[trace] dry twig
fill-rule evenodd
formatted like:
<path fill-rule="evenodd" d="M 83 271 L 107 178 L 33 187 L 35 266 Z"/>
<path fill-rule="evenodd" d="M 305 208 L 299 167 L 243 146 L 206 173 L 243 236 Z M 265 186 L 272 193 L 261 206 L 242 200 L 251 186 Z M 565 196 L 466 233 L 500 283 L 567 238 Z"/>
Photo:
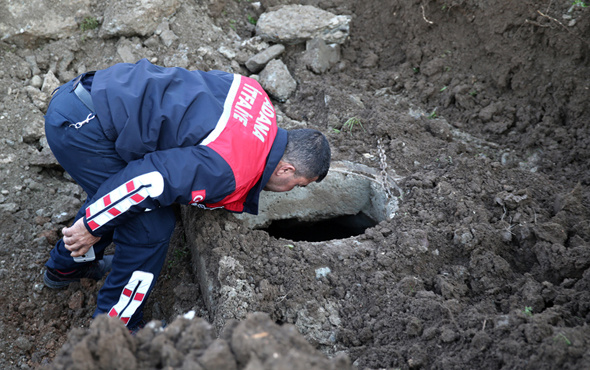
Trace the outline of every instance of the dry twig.
<path fill-rule="evenodd" d="M 425 21 L 430 24 L 434 24 L 435 23 L 429 20 L 425 17 L 425 9 L 423 5 L 421 5 L 422 12 L 422 16 L 424 20 Z"/>
<path fill-rule="evenodd" d="M 542 16 L 556 23 L 563 28 L 569 33 L 577 38 L 581 41 L 585 43 L 590 47 L 590 43 L 578 35 L 573 32 L 565 25 L 561 22 L 555 18 L 546 14 L 545 14 L 539 10 L 536 11 Z M 534 22 L 526 20 L 530 23 L 534 23 Z"/>

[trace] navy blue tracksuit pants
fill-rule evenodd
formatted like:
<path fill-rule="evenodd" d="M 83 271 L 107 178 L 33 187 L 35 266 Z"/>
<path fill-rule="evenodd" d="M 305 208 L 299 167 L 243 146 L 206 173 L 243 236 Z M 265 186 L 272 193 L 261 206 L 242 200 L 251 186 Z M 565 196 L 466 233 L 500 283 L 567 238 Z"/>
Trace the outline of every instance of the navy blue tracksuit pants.
<path fill-rule="evenodd" d="M 111 234 L 103 236 L 94 246 L 97 261 L 103 257 L 105 248 L 113 242 L 116 246 L 112 269 L 98 294 L 96 311 L 93 316 L 104 313 L 119 317 L 130 328 L 136 326 L 143 316 L 142 311 L 145 301 L 152 289 L 164 263 L 170 238 L 175 226 L 175 216 L 172 207 L 165 207 L 143 213 L 115 229 Z M 91 198 L 105 180 L 125 167 L 127 163 L 116 153 L 114 143 L 106 138 L 99 123 L 99 117 L 90 118 L 94 115 L 74 93 L 76 79 L 62 85 L 54 95 L 48 109 L 45 124 L 47 140 L 55 156 L 61 165 Z M 51 252 L 47 267 L 66 271 L 82 267 L 83 263 L 75 262 L 60 239 Z M 84 203 L 76 216 L 76 220 L 84 216 L 88 203 Z M 87 122 L 77 129 L 73 124 L 87 120 Z"/>

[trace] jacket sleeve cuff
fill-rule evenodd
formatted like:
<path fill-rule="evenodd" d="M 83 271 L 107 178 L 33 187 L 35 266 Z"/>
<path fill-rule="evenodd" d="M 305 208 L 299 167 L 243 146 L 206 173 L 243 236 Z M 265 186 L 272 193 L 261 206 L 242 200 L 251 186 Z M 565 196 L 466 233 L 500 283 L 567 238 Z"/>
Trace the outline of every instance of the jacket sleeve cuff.
<path fill-rule="evenodd" d="M 85 216 L 83 219 L 83 221 L 84 225 L 89 233 L 94 236 L 99 237 L 103 236 L 98 234 L 101 234 L 97 232 L 92 230 L 88 224 L 88 223 Z"/>

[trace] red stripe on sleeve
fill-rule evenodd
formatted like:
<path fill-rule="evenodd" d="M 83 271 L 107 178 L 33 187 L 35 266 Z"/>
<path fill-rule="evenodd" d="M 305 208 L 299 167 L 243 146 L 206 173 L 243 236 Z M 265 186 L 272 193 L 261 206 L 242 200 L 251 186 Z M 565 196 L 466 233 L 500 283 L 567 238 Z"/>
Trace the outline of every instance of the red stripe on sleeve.
<path fill-rule="evenodd" d="M 104 206 L 106 207 L 110 205 L 112 203 L 111 201 L 110 194 L 108 194 L 104 197 L 103 198 Z"/>
<path fill-rule="evenodd" d="M 114 216 L 116 217 L 117 216 L 122 213 L 117 209 L 113 207 L 114 208 L 109 209 L 108 212 L 109 213 Z"/>
<path fill-rule="evenodd" d="M 92 231 L 93 231 L 100 227 L 100 225 L 94 221 L 90 221 L 89 220 L 88 225 Z"/>
<path fill-rule="evenodd" d="M 137 203 L 139 203 L 145 199 L 145 197 L 144 197 L 139 194 L 133 194 L 135 195 L 131 196 L 131 199 Z"/>
<path fill-rule="evenodd" d="M 128 193 L 133 192 L 131 191 L 135 190 L 135 186 L 133 181 L 130 181 L 126 183 L 126 188 Z"/>

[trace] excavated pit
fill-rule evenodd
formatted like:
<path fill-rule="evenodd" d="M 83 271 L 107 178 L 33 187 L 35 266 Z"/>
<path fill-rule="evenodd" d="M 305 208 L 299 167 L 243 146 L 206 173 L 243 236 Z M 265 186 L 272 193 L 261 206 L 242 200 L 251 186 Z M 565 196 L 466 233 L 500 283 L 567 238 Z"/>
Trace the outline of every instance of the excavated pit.
<path fill-rule="evenodd" d="M 267 232 L 271 237 L 289 239 L 295 241 L 306 241 L 315 242 L 326 241 L 334 239 L 342 239 L 363 234 L 365 230 L 376 225 L 378 223 L 362 211 L 354 215 L 344 215 L 322 220 L 316 221 L 301 222 L 296 219 L 277 220 L 272 222 L 268 227 L 260 229 Z"/>
<path fill-rule="evenodd" d="M 262 192 L 259 215 L 235 214 L 223 212 L 208 212 L 190 207 L 183 207 L 186 233 L 193 260 L 194 273 L 197 278 L 210 321 L 219 332 L 230 319 L 244 320 L 248 312 L 259 311 L 268 312 L 276 323 L 293 323 L 306 339 L 327 353 L 332 353 L 341 319 L 339 314 L 343 298 L 333 294 L 326 284 L 320 282 L 345 274 L 350 264 L 359 264 L 359 253 L 365 254 L 359 241 L 349 242 L 345 240 L 362 237 L 368 229 L 395 216 L 401 196 L 396 184 L 397 177 L 391 172 L 385 182 L 380 170 L 349 162 L 332 163 L 330 171 L 321 184 L 314 184 L 285 193 Z"/>
<path fill-rule="evenodd" d="M 378 224 L 379 222 L 393 218 L 398 207 L 399 198 L 388 196 L 388 192 L 402 195 L 395 189 L 385 189 L 379 172 L 372 168 L 351 162 L 338 162 L 333 164 L 329 174 L 320 184 L 313 183 L 304 188 L 298 188 L 286 193 L 276 193 L 264 192 L 261 196 L 259 216 L 240 214 L 235 216 L 251 228 L 266 231 L 271 237 L 300 241 L 318 242 L 346 238 L 363 234 L 365 230 Z"/>

